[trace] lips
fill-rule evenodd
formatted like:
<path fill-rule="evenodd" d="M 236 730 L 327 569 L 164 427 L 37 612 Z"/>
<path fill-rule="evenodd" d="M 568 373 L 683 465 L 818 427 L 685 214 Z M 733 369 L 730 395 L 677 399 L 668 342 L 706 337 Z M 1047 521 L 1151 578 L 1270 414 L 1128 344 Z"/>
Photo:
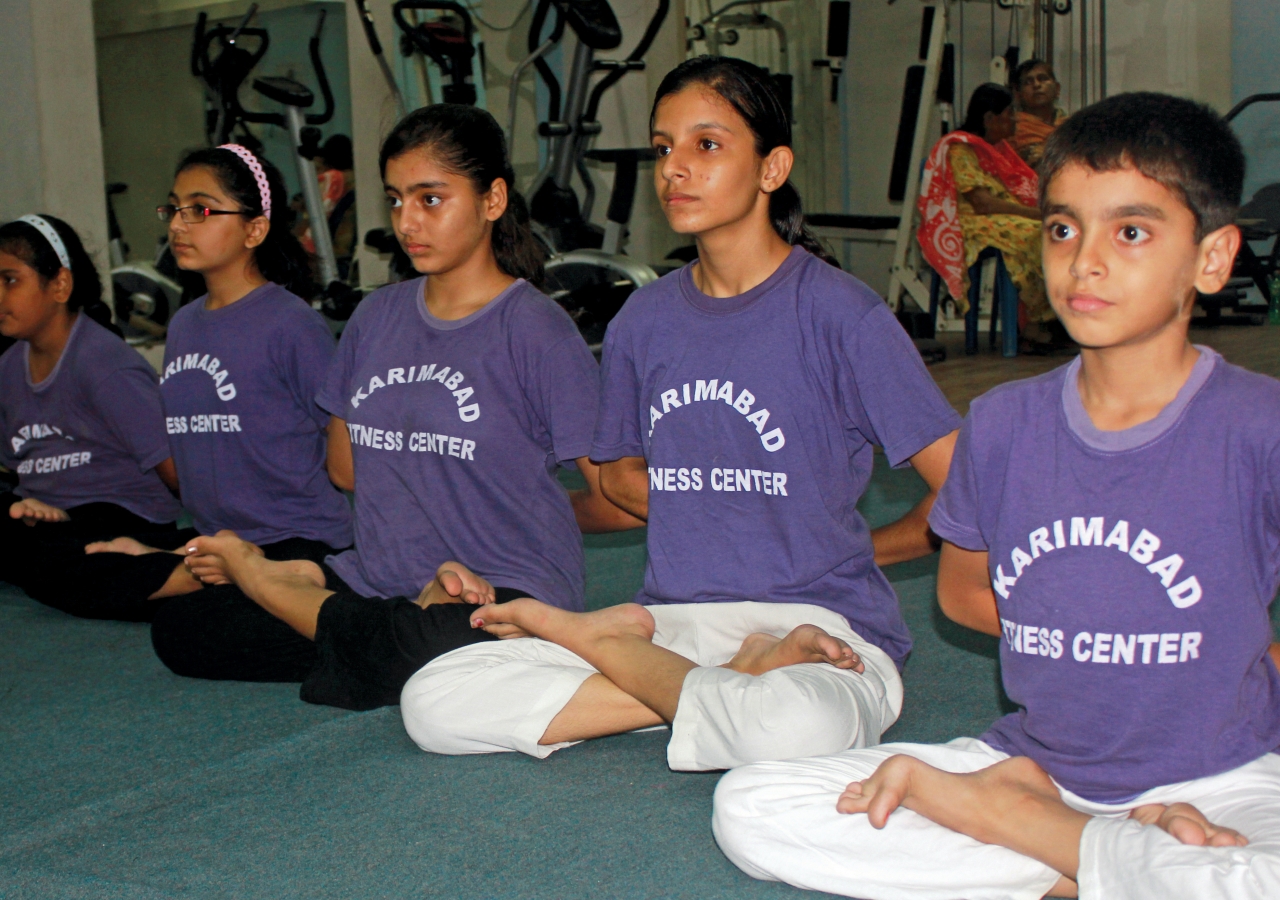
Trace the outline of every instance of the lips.
<path fill-rule="evenodd" d="M 664 202 L 668 205 L 681 205 L 692 202 L 697 198 L 687 194 L 677 192 L 666 195 Z"/>
<path fill-rule="evenodd" d="M 1079 313 L 1089 313 L 1096 312 L 1111 308 L 1114 304 L 1096 296 L 1083 294 L 1072 294 L 1067 299 L 1067 305 L 1073 311 Z"/>

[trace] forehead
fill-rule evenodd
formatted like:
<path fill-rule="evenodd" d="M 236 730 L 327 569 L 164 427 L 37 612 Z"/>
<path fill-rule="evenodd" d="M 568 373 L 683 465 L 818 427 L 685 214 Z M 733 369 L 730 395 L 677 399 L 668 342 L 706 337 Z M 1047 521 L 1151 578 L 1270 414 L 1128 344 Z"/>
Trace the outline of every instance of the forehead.
<path fill-rule="evenodd" d="M 428 148 L 415 148 L 390 159 L 387 162 L 383 180 L 387 188 L 403 191 L 417 185 L 434 184 L 456 187 L 470 183 L 470 179 L 445 167 Z"/>
<path fill-rule="evenodd" d="M 12 271 L 31 268 L 24 260 L 17 256 L 4 251 L 0 251 L 0 271 Z"/>
<path fill-rule="evenodd" d="M 1045 194 L 1046 206 L 1065 206 L 1082 214 L 1094 214 L 1111 209 L 1129 206 L 1146 206 L 1158 208 L 1170 221 L 1183 216 L 1193 221 L 1194 217 L 1182 198 L 1173 191 L 1129 165 L 1110 171 L 1096 171 L 1081 163 L 1073 162 L 1064 166 L 1049 182 Z"/>
<path fill-rule="evenodd" d="M 227 199 L 227 194 L 217 177 L 211 169 L 205 166 L 193 166 L 178 173 L 175 179 L 172 193 L 179 198 L 198 194 L 223 200 Z"/>
<path fill-rule="evenodd" d="M 723 126 L 730 131 L 746 127 L 746 123 L 732 105 L 713 89 L 703 84 L 694 83 L 662 98 L 655 111 L 654 130 L 670 133 L 712 123 Z"/>

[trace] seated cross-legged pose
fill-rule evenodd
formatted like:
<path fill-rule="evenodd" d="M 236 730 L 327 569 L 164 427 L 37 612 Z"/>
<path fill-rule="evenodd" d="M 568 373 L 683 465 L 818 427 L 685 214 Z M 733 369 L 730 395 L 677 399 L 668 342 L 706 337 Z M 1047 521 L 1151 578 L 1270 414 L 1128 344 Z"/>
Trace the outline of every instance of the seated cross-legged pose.
<path fill-rule="evenodd" d="M 120 534 L 174 529 L 180 506 L 168 488 L 177 486 L 154 369 L 109 329 L 111 312 L 101 300 L 101 283 L 93 263 L 73 229 L 56 217 L 31 215 L 0 227 L 0 333 L 17 341 L 0 359 L 0 461 L 19 476 L 15 492 L 0 494 L 0 577 L 25 589 L 34 598 L 79 615 L 95 616 L 111 612 L 94 606 L 91 585 L 83 584 L 84 543 Z"/>
<path fill-rule="evenodd" d="M 327 417 L 313 399 L 335 351 L 335 342 L 321 316 L 291 290 L 306 290 L 306 257 L 285 224 L 286 194 L 279 173 L 238 144 L 193 151 L 180 163 L 168 204 L 158 208 L 158 216 L 168 223 L 170 244 L 179 267 L 203 275 L 209 293 L 176 312 L 169 326 L 160 391 L 184 507 L 192 516 L 194 528 L 156 541 L 140 535 L 90 544 L 85 550 L 98 564 L 115 566 L 117 575 L 101 578 L 96 593 L 114 598 L 114 605 L 151 619 L 162 600 L 202 589 L 175 549 L 194 536 L 233 528 L 274 558 L 318 558 L 351 544 L 350 508 L 344 496 L 328 480 L 325 467 Z M 200 603 L 233 602 L 234 591 L 201 592 Z"/>
<path fill-rule="evenodd" d="M 208 581 L 233 580 L 247 596 L 237 609 L 211 614 L 198 598 L 169 604 L 152 629 L 156 648 L 170 665 L 180 655 L 191 661 L 178 671 L 209 677 L 301 680 L 303 700 L 360 709 L 398 703 L 405 680 L 437 654 L 493 637 L 469 626 L 467 604 L 532 596 L 567 610 L 584 609 L 585 569 L 580 531 L 606 531 L 642 525 L 606 500 L 598 488 L 598 469 L 588 458 L 598 402 L 598 368 L 568 314 L 529 283 L 541 281 L 543 256 L 529 228 L 523 201 L 510 187 L 514 180 L 501 130 L 490 114 L 464 105 L 440 104 L 418 110 L 399 123 L 385 141 L 379 158 L 396 235 L 422 277 L 383 288 L 364 299 L 349 322 L 317 402 L 331 414 L 328 465 L 334 482 L 355 491 L 355 547 L 315 565 L 305 562 L 270 564 L 232 536 L 202 538 L 191 545 L 190 570 Z M 589 487 L 568 494 L 555 478 L 558 466 L 575 461 Z M 180 649 L 165 628 L 176 607 L 187 624 Z"/>
<path fill-rule="evenodd" d="M 871 475 L 875 444 L 898 466 L 911 460 L 934 490 L 942 483 L 959 419 L 936 388 L 906 335 L 877 295 L 821 258 L 822 248 L 803 229 L 798 192 L 787 182 L 793 159 L 786 113 L 764 71 L 740 60 L 702 57 L 676 67 L 659 87 L 651 122 L 657 153 L 655 187 L 672 228 L 697 240 L 700 261 L 634 293 L 610 327 L 604 349 L 602 404 L 592 451 L 606 496 L 648 523 L 648 561 L 640 605 L 572 617 L 525 601 L 473 611 L 476 624 L 500 635 L 536 635 L 458 650 L 426 666 L 406 685 L 401 707 L 409 735 L 424 749 L 448 754 L 514 750 L 540 757 L 580 740 L 670 722 L 668 761 L 675 770 L 717 769 L 756 759 L 803 756 L 874 743 L 901 711 L 902 687 L 898 669 L 912 646 L 893 591 L 878 566 L 931 552 L 926 518 L 932 497 L 873 538 L 855 507 Z"/>
<path fill-rule="evenodd" d="M 1075 896 L 1116 900 L 1280 897 L 1280 656 L 1267 615 L 1280 579 L 1280 382 L 1235 367 L 1186 338 L 1196 292 L 1215 293 L 1228 281 L 1241 236 L 1233 223 L 1244 175 L 1244 154 L 1228 126 L 1207 107 L 1163 95 L 1126 93 L 1079 112 L 1050 137 L 1043 158 L 1046 280 L 1055 309 L 1082 349 L 1079 360 L 1039 377 L 999 387 L 974 402 L 930 522 L 944 540 L 937 588 L 942 612 L 961 624 L 998 637 L 1005 690 L 1022 709 L 997 721 L 980 739 L 965 737 L 940 745 L 896 744 L 813 759 L 746 766 L 728 774 L 716 789 L 714 831 L 726 855 L 753 876 L 871 900 Z"/>

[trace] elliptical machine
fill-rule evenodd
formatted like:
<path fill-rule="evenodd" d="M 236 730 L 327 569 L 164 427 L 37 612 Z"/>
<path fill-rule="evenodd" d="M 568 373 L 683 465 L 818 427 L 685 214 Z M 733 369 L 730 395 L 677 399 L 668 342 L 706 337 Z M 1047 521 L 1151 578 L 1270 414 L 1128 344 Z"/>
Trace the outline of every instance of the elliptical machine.
<path fill-rule="evenodd" d="M 417 51 L 425 98 L 434 99 L 424 61 L 429 59 L 439 70 L 441 77 L 440 102 L 476 105 L 478 97 L 474 60 L 478 54 L 474 36 L 476 32 L 472 18 L 464 6 L 449 0 L 399 0 L 393 5 L 392 12 L 395 23 L 402 33 L 401 50 L 406 57 Z M 421 22 L 407 18 L 405 12 L 435 11 L 449 14 L 461 24 L 460 28 L 442 19 Z M 479 44 L 479 54 L 483 60 L 483 44 Z"/>
<path fill-rule="evenodd" d="M 540 0 L 532 18 L 528 40 L 529 55 L 514 71 L 510 101 L 508 142 L 514 137 L 516 90 L 521 73 L 532 64 L 549 93 L 549 120 L 538 125 L 538 134 L 550 142 L 547 163 L 528 190 L 534 231 L 553 253 L 546 266 L 549 294 L 571 314 L 592 350 L 598 353 L 608 323 L 635 289 L 658 279 L 654 268 L 622 254 L 634 200 L 640 162 L 656 158 L 652 148 L 587 150 L 592 139 L 602 131 L 597 117 L 602 95 L 628 72 L 645 70 L 644 57 L 669 12 L 670 0 L 661 0 L 637 46 L 622 60 L 597 60 L 596 52 L 618 48 L 622 40 L 621 28 L 607 0 Z M 615 178 L 604 229 L 589 222 L 596 189 L 585 162 L 590 159 L 615 165 Z M 561 39 L 567 26 L 578 39 L 561 108 L 561 85 L 543 56 Z M 552 10 L 556 16 L 549 39 L 539 40 Z M 575 173 L 585 187 L 581 205 L 571 182 Z M 597 71 L 607 74 L 592 86 L 591 79 Z"/>

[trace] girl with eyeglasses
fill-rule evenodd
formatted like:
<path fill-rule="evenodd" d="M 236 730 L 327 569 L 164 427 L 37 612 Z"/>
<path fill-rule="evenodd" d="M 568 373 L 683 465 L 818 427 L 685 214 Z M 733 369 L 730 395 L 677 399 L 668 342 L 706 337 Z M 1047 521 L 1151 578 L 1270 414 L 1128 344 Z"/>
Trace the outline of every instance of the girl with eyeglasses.
<path fill-rule="evenodd" d="M 166 530 L 173 534 L 179 505 L 168 488 L 177 486 L 154 369 L 111 330 L 111 313 L 101 299 L 102 286 L 94 264 L 73 228 L 51 215 L 28 215 L 0 227 L 0 334 L 17 342 L 0 356 L 0 462 L 19 477 L 13 492 L 0 492 L 0 579 L 20 586 L 37 599 L 79 615 L 110 618 L 112 609 L 78 587 L 86 573 L 84 543 L 117 534 Z"/>
<path fill-rule="evenodd" d="M 222 679 L 300 681 L 302 699 L 357 710 L 398 703 L 404 681 L 430 660 L 461 646 L 496 638 L 469 625 L 471 606 L 531 596 L 563 609 L 584 609 L 585 565 L 581 534 L 640 526 L 599 492 L 599 469 L 587 458 L 596 417 L 599 368 L 565 310 L 539 291 L 545 256 L 530 231 L 527 209 L 516 190 L 502 130 L 488 112 L 464 105 L 438 104 L 412 111 L 386 137 L 379 159 L 393 229 L 420 277 L 381 288 L 361 302 L 346 329 L 318 400 L 333 417 L 329 450 L 330 474 L 355 493 L 355 547 L 318 565 L 306 560 L 271 561 L 231 533 L 191 541 L 190 569 L 205 579 L 234 582 L 246 595 L 237 608 L 210 605 L 198 594 L 166 603 L 152 624 L 152 642 L 161 660 L 179 674 Z M 575 464 L 587 487 L 567 492 L 555 476 L 560 466 Z"/>
<path fill-rule="evenodd" d="M 297 295 L 309 287 L 306 256 L 287 226 L 287 198 L 281 177 L 271 165 L 238 144 L 188 153 L 178 168 L 169 202 L 156 210 L 169 229 L 169 242 L 179 267 L 203 275 L 208 293 L 176 312 L 169 326 L 160 387 L 168 435 L 186 508 L 195 525 L 162 546 L 127 537 L 89 545 L 88 554 L 132 555 L 136 560 L 128 582 L 103 588 L 124 593 L 139 608 L 153 611 L 157 601 L 203 589 L 180 559 L 182 543 L 198 535 L 231 528 L 272 558 L 317 560 L 352 543 L 349 503 L 326 476 L 327 415 L 314 401 L 335 350 L 335 342 L 322 317 Z M 234 587 L 206 590 L 202 603 L 234 602 Z"/>

